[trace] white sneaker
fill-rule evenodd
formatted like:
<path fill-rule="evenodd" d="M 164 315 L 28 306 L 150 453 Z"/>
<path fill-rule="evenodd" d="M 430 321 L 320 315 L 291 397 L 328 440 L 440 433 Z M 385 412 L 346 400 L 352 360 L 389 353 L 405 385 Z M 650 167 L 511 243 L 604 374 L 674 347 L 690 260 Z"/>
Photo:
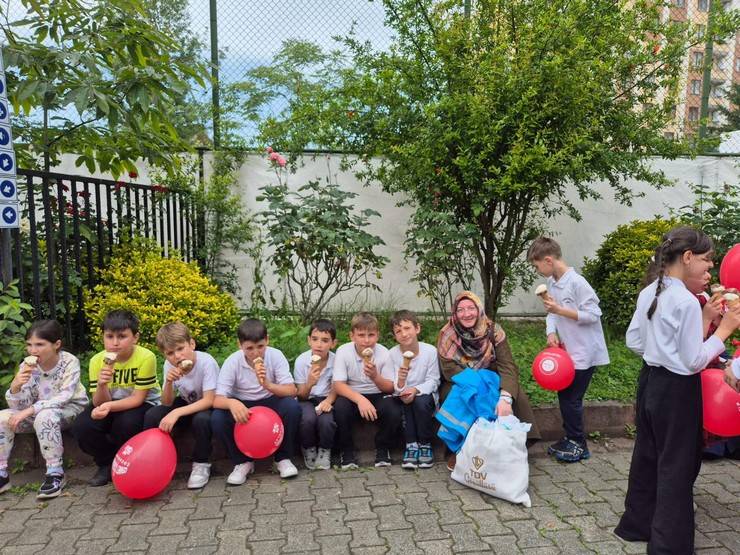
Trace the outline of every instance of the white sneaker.
<path fill-rule="evenodd" d="M 231 485 L 239 485 L 244 484 L 249 474 L 254 473 L 254 463 L 251 461 L 249 461 L 244 463 L 236 465 L 231 473 L 227 479 L 227 483 Z"/>
<path fill-rule="evenodd" d="M 199 489 L 205 486 L 209 482 L 211 463 L 203 463 L 193 462 L 192 469 L 187 485 L 188 489 Z"/>
<path fill-rule="evenodd" d="M 316 447 L 311 447 L 309 448 L 302 448 L 302 451 L 306 468 L 310 470 L 314 470 L 317 459 L 317 451 Z"/>
<path fill-rule="evenodd" d="M 279 473 L 281 478 L 287 478 L 297 476 L 298 470 L 292 462 L 288 459 L 283 459 L 283 460 L 276 462 L 277 469 Z"/>
<path fill-rule="evenodd" d="M 331 449 L 319 448 L 315 462 L 315 469 L 320 470 L 329 470 L 331 467 Z"/>

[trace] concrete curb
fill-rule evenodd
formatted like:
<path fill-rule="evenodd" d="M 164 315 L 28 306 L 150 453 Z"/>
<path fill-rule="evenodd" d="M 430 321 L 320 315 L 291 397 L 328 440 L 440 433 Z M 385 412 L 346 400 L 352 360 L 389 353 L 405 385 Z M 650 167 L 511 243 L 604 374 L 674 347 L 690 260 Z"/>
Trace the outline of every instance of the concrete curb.
<path fill-rule="evenodd" d="M 633 404 L 613 401 L 588 402 L 584 408 L 586 432 L 598 432 L 605 437 L 625 437 L 628 425 L 634 424 L 635 409 Z M 23 468 L 27 465 L 34 468 L 45 465 L 34 434 L 18 434 L 15 438 L 15 444 L 8 468 Z M 544 405 L 533 408 L 544 441 L 561 438 L 563 434 L 560 412 L 557 405 Z M 355 444 L 359 449 L 358 457 L 361 464 L 371 464 L 374 459 L 374 426 L 368 423 L 361 422 L 355 432 Z M 93 462 L 91 458 L 80 450 L 76 442 L 69 432 L 64 432 L 65 458 L 68 464 L 81 465 L 89 465 Z M 189 460 L 192 444 L 191 438 L 181 435 L 175 435 L 180 462 Z M 214 440 L 213 460 L 226 459 L 226 453 L 218 442 Z M 435 458 L 442 459 L 444 455 L 444 445 L 437 439 L 434 443 L 435 451 Z M 400 460 L 400 450 L 394 454 L 394 460 Z M 300 460 L 300 449 L 296 448 L 296 458 Z"/>

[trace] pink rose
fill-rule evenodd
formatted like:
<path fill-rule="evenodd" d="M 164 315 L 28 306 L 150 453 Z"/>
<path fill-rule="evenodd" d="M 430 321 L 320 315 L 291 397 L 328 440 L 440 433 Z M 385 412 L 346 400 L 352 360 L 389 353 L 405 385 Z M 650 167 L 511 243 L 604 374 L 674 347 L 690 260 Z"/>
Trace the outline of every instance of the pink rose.
<path fill-rule="evenodd" d="M 285 167 L 287 162 L 286 163 L 286 159 L 282 156 L 278 155 L 277 160 L 276 160 L 279 166 L 281 167 Z"/>
<path fill-rule="evenodd" d="M 278 153 L 273 151 L 273 152 L 270 153 L 269 158 L 270 161 L 277 162 L 277 161 L 280 156 Z"/>
<path fill-rule="evenodd" d="M 268 146 L 266 149 L 266 152 L 269 154 L 273 153 L 273 148 Z"/>

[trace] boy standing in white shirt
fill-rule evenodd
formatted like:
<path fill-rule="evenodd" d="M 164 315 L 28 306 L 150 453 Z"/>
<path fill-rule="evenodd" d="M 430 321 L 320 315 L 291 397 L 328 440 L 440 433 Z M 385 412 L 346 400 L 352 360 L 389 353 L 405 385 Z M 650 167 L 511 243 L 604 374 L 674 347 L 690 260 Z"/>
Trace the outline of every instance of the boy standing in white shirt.
<path fill-rule="evenodd" d="M 434 459 L 431 441 L 435 433 L 434 413 L 437 405 L 440 371 L 436 347 L 417 340 L 421 329 L 416 313 L 406 310 L 396 312 L 391 318 L 391 328 L 398 344 L 388 351 L 392 366 L 396 371 L 395 389 L 396 399 L 400 400 L 404 418 L 404 428 L 405 448 L 402 463 L 403 469 L 432 468 Z"/>
<path fill-rule="evenodd" d="M 547 313 L 546 322 L 547 346 L 552 347 L 562 346 L 572 358 L 576 371 L 573 383 L 568 387 L 558 392 L 559 405 L 566 437 L 547 448 L 549 453 L 564 462 L 576 462 L 590 457 L 583 425 L 583 399 L 596 367 L 608 364 L 609 358 L 600 319 L 601 315 L 598 297 L 587 281 L 563 260 L 560 245 L 551 238 L 539 237 L 530 246 L 527 257 L 538 273 L 547 278 L 547 292 L 541 296 Z"/>

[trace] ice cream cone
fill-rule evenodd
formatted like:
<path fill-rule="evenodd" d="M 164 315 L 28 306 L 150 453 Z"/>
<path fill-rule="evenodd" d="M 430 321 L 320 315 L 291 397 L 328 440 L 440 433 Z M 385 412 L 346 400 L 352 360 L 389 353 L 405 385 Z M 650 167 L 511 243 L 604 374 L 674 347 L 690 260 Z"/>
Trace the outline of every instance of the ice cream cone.
<path fill-rule="evenodd" d="M 740 302 L 740 295 L 733 293 L 724 293 L 723 297 L 726 303 L 729 308 L 735 308 Z"/>
<path fill-rule="evenodd" d="M 725 287 L 720 284 L 713 284 L 710 286 L 711 296 L 710 302 L 713 302 L 722 298 L 723 294 L 725 291 Z"/>
<path fill-rule="evenodd" d="M 108 366 L 114 364 L 117 359 L 117 353 L 111 352 L 106 352 L 104 353 L 103 362 L 105 366 Z"/>
<path fill-rule="evenodd" d="M 193 366 L 194 366 L 192 361 L 188 359 L 183 359 L 178 365 L 178 366 L 183 373 L 186 374 L 192 370 Z"/>
<path fill-rule="evenodd" d="M 264 369 L 264 362 L 262 358 L 260 357 L 256 357 L 253 362 L 254 364 L 254 368 L 257 373 L 258 379 L 261 386 L 265 385 L 264 384 L 264 377 L 262 377 L 258 371 Z"/>
<path fill-rule="evenodd" d="M 25 365 L 31 367 L 35 367 L 38 363 L 38 357 L 33 355 L 28 355 L 30 356 L 25 357 L 24 362 Z"/>
<path fill-rule="evenodd" d="M 551 298 L 548 292 L 547 287 L 545 284 L 541 284 L 536 287 L 535 291 L 535 295 L 536 295 L 541 298 L 542 301 L 548 300 Z"/>
<path fill-rule="evenodd" d="M 366 362 L 371 362 L 373 355 L 373 349 L 369 348 L 367 348 L 362 351 L 361 355 L 365 363 Z"/>
<path fill-rule="evenodd" d="M 310 359 L 311 366 L 314 367 L 318 365 L 321 361 L 321 357 L 318 355 L 313 354 Z"/>

